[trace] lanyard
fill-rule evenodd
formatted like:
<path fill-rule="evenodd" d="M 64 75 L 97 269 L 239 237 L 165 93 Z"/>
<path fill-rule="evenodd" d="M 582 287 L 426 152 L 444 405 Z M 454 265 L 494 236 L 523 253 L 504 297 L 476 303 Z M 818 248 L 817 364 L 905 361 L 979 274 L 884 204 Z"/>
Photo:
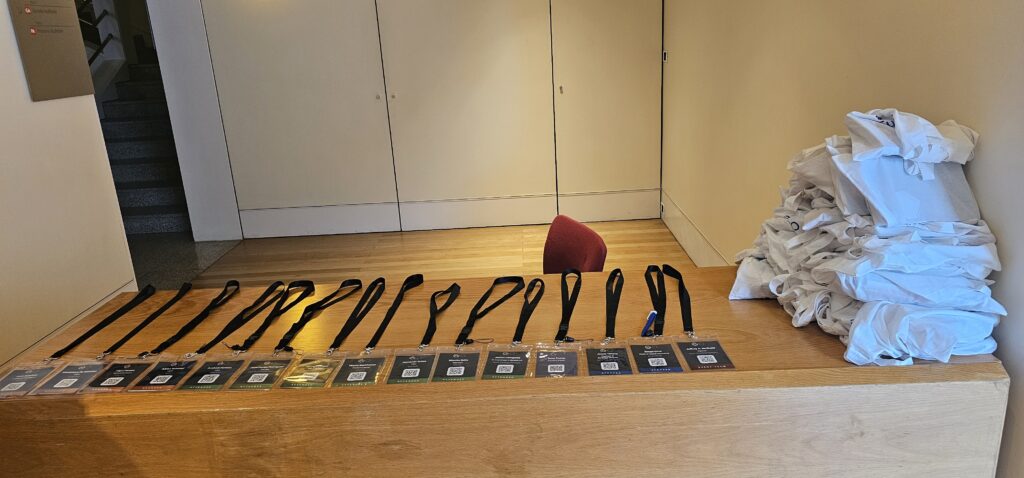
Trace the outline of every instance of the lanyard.
<path fill-rule="evenodd" d="M 606 341 L 611 341 L 615 339 L 615 324 L 621 295 L 624 283 L 624 278 L 621 269 L 616 268 L 611 272 L 606 283 Z"/>
<path fill-rule="evenodd" d="M 535 277 L 528 285 L 524 294 L 524 303 L 522 307 L 519 319 L 512 342 L 513 346 L 521 344 L 523 335 L 527 324 L 544 293 L 545 285 L 542 279 Z M 536 293 L 531 297 L 532 292 L 537 289 Z"/>
<path fill-rule="evenodd" d="M 253 318 L 275 302 L 285 291 L 280 289 L 286 286 L 280 281 L 275 281 L 267 287 L 264 291 L 252 304 L 245 308 L 229 321 L 219 333 L 212 339 L 194 352 L 195 355 L 204 354 L 211 348 L 225 339 Z"/>
<path fill-rule="evenodd" d="M 304 280 L 300 280 L 291 282 L 285 291 L 278 296 L 278 299 L 271 311 L 260 325 L 242 344 L 238 344 L 231 346 L 232 350 L 241 353 L 249 350 L 262 336 L 274 321 L 315 292 L 315 287 L 312 281 Z"/>
<path fill-rule="evenodd" d="M 348 279 L 343 281 L 337 289 L 330 294 L 307 306 L 303 311 L 298 321 L 296 321 L 282 337 L 275 347 L 275 354 L 282 351 L 291 352 L 293 349 L 290 344 L 297 334 L 311 321 L 317 317 L 325 310 L 331 306 L 343 300 L 357 292 L 362 288 L 362 282 L 358 279 Z"/>
<path fill-rule="evenodd" d="M 408 291 L 423 284 L 423 274 L 414 274 L 406 278 L 401 287 L 392 304 L 387 311 L 383 320 L 371 339 L 365 346 L 365 350 L 369 352 L 373 350 L 383 335 L 393 317 L 399 308 L 404 298 L 404 294 Z"/>
<path fill-rule="evenodd" d="M 174 344 L 189 333 L 213 313 L 212 312 L 226 303 L 239 291 L 240 287 L 238 280 L 229 280 L 221 292 L 198 314 L 191 320 L 183 326 L 173 335 L 151 351 L 143 352 L 139 354 L 140 359 L 153 355 L 159 354 Z"/>
<path fill-rule="evenodd" d="M 382 276 L 371 282 L 350 315 L 348 319 L 327 350 L 325 354 L 330 355 L 340 347 L 350 334 L 370 311 L 380 298 L 385 289 L 385 280 Z"/>
<path fill-rule="evenodd" d="M 153 295 L 156 291 L 152 285 L 147 285 L 141 290 L 129 301 L 63 348 L 53 353 L 46 361 L 50 361 L 58 359 L 100 331 L 114 322 Z"/>
<path fill-rule="evenodd" d="M 188 293 L 193 286 L 190 282 L 183 283 L 178 292 L 158 309 L 151 314 L 127 334 L 100 354 L 96 360 L 100 360 L 114 353 L 122 346 L 153 321 L 160 316 Z"/>
<path fill-rule="evenodd" d="M 691 306 L 691 299 L 683 278 L 680 272 L 668 264 L 663 264 L 664 273 L 678 281 L 678 291 L 684 332 L 691 336 L 694 336 L 694 330 Z"/>
<path fill-rule="evenodd" d="M 560 322 L 558 331 L 554 339 L 555 343 L 568 342 L 573 342 L 576 340 L 567 335 L 572 314 L 580 292 L 582 277 L 580 271 L 573 269 L 567 269 L 561 273 L 561 287 L 562 317 Z M 567 281 L 569 275 L 576 276 L 571 293 L 569 291 Z"/>
<path fill-rule="evenodd" d="M 525 282 L 523 278 L 519 276 L 506 276 L 495 279 L 490 287 L 480 298 L 471 311 L 468 319 L 465 325 L 462 329 L 456 341 L 456 346 L 461 346 L 474 342 L 468 338 L 477 320 L 482 318 L 524 288 Z M 513 288 L 504 295 L 485 308 L 482 308 L 491 295 L 496 286 L 500 285 L 510 283 L 514 284 Z"/>
<path fill-rule="evenodd" d="M 650 295 L 656 314 L 653 330 L 649 335 L 658 336 L 663 335 L 667 300 L 664 276 L 666 274 L 678 281 L 678 291 L 684 332 L 690 335 L 694 333 L 690 297 L 680 272 L 668 264 L 664 264 L 660 269 L 657 265 L 648 266 L 645 276 Z M 656 273 L 656 284 L 651 274 Z"/>
<path fill-rule="evenodd" d="M 420 349 L 426 348 L 431 342 L 436 329 L 438 315 L 447 309 L 456 299 L 460 293 L 460 287 L 457 283 L 453 283 L 448 289 L 434 292 L 430 298 L 429 321 L 424 335 L 421 340 Z M 446 296 L 446 300 L 444 304 L 439 307 L 436 300 L 442 296 Z"/>

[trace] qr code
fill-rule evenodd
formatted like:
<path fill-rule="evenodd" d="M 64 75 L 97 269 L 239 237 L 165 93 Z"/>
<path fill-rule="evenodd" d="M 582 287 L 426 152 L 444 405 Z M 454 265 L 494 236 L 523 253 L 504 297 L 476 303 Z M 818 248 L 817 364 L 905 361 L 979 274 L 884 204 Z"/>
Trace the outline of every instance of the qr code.
<path fill-rule="evenodd" d="M 420 376 L 420 369 L 416 368 L 409 368 L 403 370 L 401 374 L 401 378 L 414 378 Z"/>
<path fill-rule="evenodd" d="M 717 358 L 713 355 L 697 355 L 697 359 L 699 363 L 704 364 L 717 364 L 718 362 Z"/>
<path fill-rule="evenodd" d="M 454 367 L 447 367 L 447 376 L 463 376 L 465 372 L 465 367 L 459 366 Z"/>
<path fill-rule="evenodd" d="M 564 373 L 565 371 L 565 365 L 563 364 L 549 364 L 547 367 L 547 372 L 550 373 Z"/>
<path fill-rule="evenodd" d="M 619 364 L 616 362 L 601 362 L 600 364 L 601 370 L 610 371 L 615 371 L 619 370 Z"/>
<path fill-rule="evenodd" d="M 220 376 L 220 374 L 204 374 L 198 381 L 199 384 L 210 384 L 215 382 Z"/>
<path fill-rule="evenodd" d="M 262 383 L 266 381 L 269 375 L 265 373 L 254 373 L 247 379 L 247 383 Z"/>
<path fill-rule="evenodd" d="M 648 358 L 648 362 L 650 366 L 655 367 L 662 367 L 667 366 L 667 361 L 663 358 L 657 357 L 655 358 Z"/>
<path fill-rule="evenodd" d="M 54 386 L 54 388 L 66 388 L 70 387 L 76 383 L 79 379 L 68 378 L 70 379 L 63 379 L 57 382 Z"/>
<path fill-rule="evenodd" d="M 501 374 L 511 374 L 514 370 L 514 366 L 509 364 L 501 364 L 496 366 L 496 373 Z"/>
<path fill-rule="evenodd" d="M 170 375 L 161 375 L 154 377 L 150 382 L 150 384 L 155 384 L 153 385 L 161 384 L 165 384 L 171 380 L 172 376 Z"/>
<path fill-rule="evenodd" d="M 124 380 L 124 377 L 111 377 L 102 381 L 100 385 L 106 387 L 118 385 L 120 383 Z"/>
<path fill-rule="evenodd" d="M 18 390 L 24 386 L 27 382 L 13 382 L 4 386 L 0 391 L 5 391 L 5 392 Z"/>
<path fill-rule="evenodd" d="M 364 371 L 353 372 L 349 373 L 347 377 L 347 381 L 361 381 L 365 379 L 368 373 Z M 411 370 L 415 370 L 418 374 L 418 369 L 408 369 Z"/>

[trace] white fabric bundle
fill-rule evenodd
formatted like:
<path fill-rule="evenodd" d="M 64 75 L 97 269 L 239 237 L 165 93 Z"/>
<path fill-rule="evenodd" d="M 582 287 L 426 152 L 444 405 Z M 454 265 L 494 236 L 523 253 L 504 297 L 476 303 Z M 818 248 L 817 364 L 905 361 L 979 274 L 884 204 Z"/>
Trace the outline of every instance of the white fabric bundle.
<path fill-rule="evenodd" d="M 794 175 L 787 190 L 782 191 L 782 203 L 765 223 L 753 247 L 738 254 L 739 270 L 729 299 L 775 298 L 792 317 L 795 328 L 815 323 L 824 331 L 838 336 L 848 347 L 847 360 L 859 364 L 909 364 L 913 358 L 947 361 L 951 355 L 989 353 L 996 348 L 990 332 L 1006 309 L 991 297 L 989 274 L 1000 269 L 994 237 L 981 217 L 961 166 L 972 159 L 977 133 L 950 120 L 936 127 L 920 117 L 890 109 L 848 114 L 846 121 L 850 136 L 832 136 L 820 145 L 800 151 L 787 166 Z"/>

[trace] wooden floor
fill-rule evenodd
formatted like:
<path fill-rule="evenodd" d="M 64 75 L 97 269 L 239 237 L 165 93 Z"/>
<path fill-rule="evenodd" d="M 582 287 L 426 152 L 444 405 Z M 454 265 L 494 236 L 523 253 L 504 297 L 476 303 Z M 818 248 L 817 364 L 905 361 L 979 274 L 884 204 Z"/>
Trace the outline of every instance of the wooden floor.
<path fill-rule="evenodd" d="M 276 280 L 310 279 L 319 282 L 335 282 L 354 277 L 369 279 L 380 275 L 398 278 L 414 273 L 423 273 L 428 279 L 446 279 L 508 275 L 537 275 L 542 273 L 542 256 L 548 225 L 535 225 L 432 231 L 397 232 L 244 240 L 192 281 L 198 287 L 220 287 L 227 279 L 237 279 L 245 285 L 260 285 Z M 592 223 L 587 224 L 602 236 L 609 249 L 605 269 L 642 270 L 648 265 L 666 263 L 679 267 L 694 267 L 693 263 L 661 220 L 647 220 Z"/>

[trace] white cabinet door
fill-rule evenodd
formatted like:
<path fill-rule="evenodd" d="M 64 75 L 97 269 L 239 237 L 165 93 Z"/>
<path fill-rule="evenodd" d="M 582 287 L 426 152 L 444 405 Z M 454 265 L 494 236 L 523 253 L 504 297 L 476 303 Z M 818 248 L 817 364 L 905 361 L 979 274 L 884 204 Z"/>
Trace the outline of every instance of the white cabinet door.
<path fill-rule="evenodd" d="M 379 17 L 403 229 L 419 229 L 547 222 L 555 215 L 555 177 L 549 11 L 548 0 L 379 0 Z"/>
<path fill-rule="evenodd" d="M 293 0 L 289 1 L 203 0 L 203 7 L 237 197 L 246 237 L 398 229 L 397 202 L 374 0 Z"/>
<path fill-rule="evenodd" d="M 554 57 L 555 99 L 559 203 L 561 212 L 582 220 L 605 220 L 652 217 L 659 217 L 661 90 L 661 0 L 552 0 L 552 38 Z"/>

